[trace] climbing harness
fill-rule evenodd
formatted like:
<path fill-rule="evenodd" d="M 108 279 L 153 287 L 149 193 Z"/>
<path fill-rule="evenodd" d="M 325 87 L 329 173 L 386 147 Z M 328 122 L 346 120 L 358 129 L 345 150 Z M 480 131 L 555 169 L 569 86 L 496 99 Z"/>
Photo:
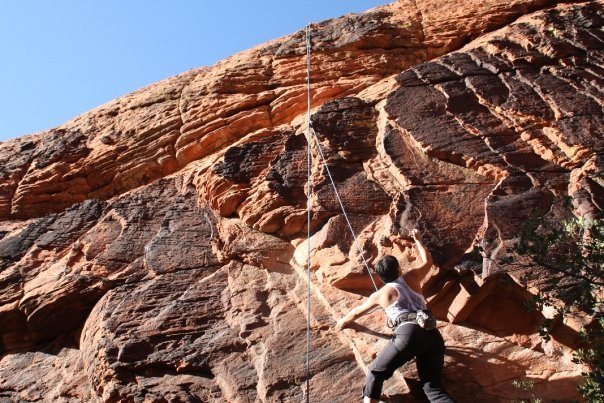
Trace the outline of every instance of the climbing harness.
<path fill-rule="evenodd" d="M 308 24 L 305 29 L 306 49 L 306 65 L 307 73 L 306 77 L 307 95 L 307 125 L 306 129 L 307 145 L 307 181 L 306 185 L 307 193 L 307 330 L 306 339 L 307 343 L 306 360 L 306 402 L 310 402 L 310 379 L 311 375 L 310 366 L 311 334 L 310 322 L 311 318 L 310 302 L 311 298 L 311 239 L 311 181 L 312 153 L 313 139 L 315 144 L 323 166 L 328 177 L 350 232 L 353 238 L 353 242 L 369 275 L 369 277 L 376 291 L 379 290 L 374 280 L 362 249 L 359 244 L 346 210 L 334 181 L 318 137 L 314 129 L 311 124 L 310 112 L 311 108 L 310 84 L 311 62 L 311 24 Z"/>
<path fill-rule="evenodd" d="M 394 330 L 400 325 L 406 323 L 417 323 L 421 327 L 427 330 L 435 329 L 437 324 L 436 319 L 434 315 L 431 310 L 425 309 L 421 309 L 414 312 L 406 312 L 398 316 L 395 320 L 387 319 L 387 325 L 390 329 Z"/>

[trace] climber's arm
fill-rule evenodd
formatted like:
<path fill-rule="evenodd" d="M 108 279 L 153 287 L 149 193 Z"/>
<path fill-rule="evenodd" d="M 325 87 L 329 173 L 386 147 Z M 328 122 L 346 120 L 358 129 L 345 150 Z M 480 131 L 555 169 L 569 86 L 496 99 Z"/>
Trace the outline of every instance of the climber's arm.
<path fill-rule="evenodd" d="M 379 290 L 370 295 L 364 302 L 351 310 L 341 319 L 337 322 L 336 326 L 338 329 L 342 329 L 346 327 L 353 322 L 358 318 L 372 311 L 375 307 L 380 305 L 379 301 L 383 290 Z"/>
<path fill-rule="evenodd" d="M 433 265 L 433 261 L 430 252 L 426 248 L 421 241 L 418 229 L 414 229 L 411 234 L 414 241 L 422 262 L 420 266 L 410 270 L 403 274 L 406 283 L 413 289 L 418 292 L 421 292 L 421 282 L 426 276 Z"/>

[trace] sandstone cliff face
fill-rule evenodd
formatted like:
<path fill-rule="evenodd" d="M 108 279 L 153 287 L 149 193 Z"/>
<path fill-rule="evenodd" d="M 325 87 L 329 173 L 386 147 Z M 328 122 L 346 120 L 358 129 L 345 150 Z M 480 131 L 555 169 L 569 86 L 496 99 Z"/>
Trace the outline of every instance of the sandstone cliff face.
<path fill-rule="evenodd" d="M 304 394 L 306 370 L 306 249 L 307 157 L 304 35 L 302 31 L 232 57 L 211 67 L 189 71 L 111 102 L 51 130 L 0 144 L 0 399 L 11 401 L 300 401 Z M 541 314 L 528 313 L 522 306 L 529 293 L 492 263 L 516 238 L 522 221 L 535 211 L 548 211 L 556 196 L 571 196 L 577 216 L 595 217 L 603 209 L 603 2 L 505 1 L 400 1 L 390 5 L 312 25 L 312 124 L 369 264 L 389 252 L 411 267 L 417 258 L 406 234 L 418 226 L 437 264 L 422 285 L 448 346 L 444 376 L 447 387 L 459 401 L 505 401 L 529 396 L 513 386 L 513 381 L 529 379 L 535 383 L 533 394 L 545 399 L 574 399 L 581 369 L 572 363 L 573 326 L 563 326 L 547 344 L 536 333 Z M 311 400 L 349 402 L 358 399 L 367 365 L 389 334 L 380 312 L 370 315 L 349 331 L 334 331 L 333 322 L 373 289 L 314 144 L 311 172 L 311 341 Z M 398 372 L 385 391 L 393 400 L 420 399 L 412 363 Z M 467 253 L 478 244 L 487 252 L 482 262 Z"/>

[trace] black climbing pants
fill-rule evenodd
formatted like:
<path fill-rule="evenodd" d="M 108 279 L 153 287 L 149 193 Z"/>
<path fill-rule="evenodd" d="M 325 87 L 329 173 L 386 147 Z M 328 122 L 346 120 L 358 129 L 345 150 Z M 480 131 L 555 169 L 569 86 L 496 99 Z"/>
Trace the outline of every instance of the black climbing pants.
<path fill-rule="evenodd" d="M 412 359 L 416 358 L 417 371 L 425 394 L 431 402 L 454 402 L 441 385 L 440 381 L 444 360 L 445 347 L 442 337 L 437 329 L 425 330 L 414 322 L 407 322 L 398 326 L 393 337 L 377 356 L 369 368 L 364 389 L 364 396 L 379 400 L 384 381 L 392 376 L 395 370 Z"/>

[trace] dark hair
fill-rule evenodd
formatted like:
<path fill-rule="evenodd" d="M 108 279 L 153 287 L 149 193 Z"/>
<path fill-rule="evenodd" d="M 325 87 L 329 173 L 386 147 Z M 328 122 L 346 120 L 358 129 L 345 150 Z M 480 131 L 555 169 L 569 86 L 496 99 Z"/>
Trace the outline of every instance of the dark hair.
<path fill-rule="evenodd" d="M 394 256 L 388 255 L 384 255 L 378 262 L 376 266 L 376 272 L 379 278 L 385 283 L 393 282 L 400 276 L 398 260 Z"/>

